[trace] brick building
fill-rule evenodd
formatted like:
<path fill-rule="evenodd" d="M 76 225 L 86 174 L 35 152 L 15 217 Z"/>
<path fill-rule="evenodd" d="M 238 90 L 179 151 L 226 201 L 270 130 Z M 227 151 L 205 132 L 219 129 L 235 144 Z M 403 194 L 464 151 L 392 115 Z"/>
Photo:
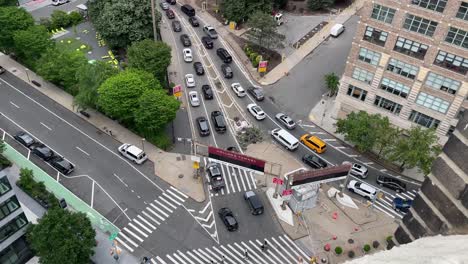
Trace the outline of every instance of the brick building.
<path fill-rule="evenodd" d="M 376 0 L 367 2 L 360 12 L 361 17 L 347 62 L 345 72 L 342 78 L 334 109 L 332 115 L 337 118 L 343 118 L 352 111 L 363 110 L 370 113 L 378 113 L 389 118 L 392 124 L 407 129 L 414 125 L 419 125 L 430 128 L 435 128 L 441 144 L 445 143 L 455 128 L 461 114 L 468 105 L 468 1 L 452 0 Z"/>

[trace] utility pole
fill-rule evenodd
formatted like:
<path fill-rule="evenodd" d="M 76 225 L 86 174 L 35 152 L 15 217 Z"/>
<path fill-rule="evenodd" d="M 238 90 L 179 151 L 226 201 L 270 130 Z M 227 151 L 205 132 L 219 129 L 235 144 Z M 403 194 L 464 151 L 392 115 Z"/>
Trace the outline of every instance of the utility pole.
<path fill-rule="evenodd" d="M 154 0 L 151 0 L 151 10 L 153 26 L 154 41 L 157 41 L 158 37 L 157 36 L 156 19 L 155 14 L 155 4 Z"/>

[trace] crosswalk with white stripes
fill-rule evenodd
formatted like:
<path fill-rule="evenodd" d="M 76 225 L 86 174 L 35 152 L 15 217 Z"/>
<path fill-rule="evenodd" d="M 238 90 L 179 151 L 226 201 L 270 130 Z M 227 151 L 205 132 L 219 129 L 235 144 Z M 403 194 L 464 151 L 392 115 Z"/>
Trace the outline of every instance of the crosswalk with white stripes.
<path fill-rule="evenodd" d="M 208 158 L 204 158 L 205 165 L 210 162 L 214 162 L 220 164 L 221 166 L 222 173 L 225 184 L 225 188 L 224 188 L 217 192 L 212 190 L 211 184 L 209 186 L 211 196 L 227 195 L 229 194 L 248 191 L 257 189 L 256 176 L 257 175 L 256 171 L 247 168 L 232 164 L 223 162 L 216 160 Z M 205 174 L 207 182 L 209 182 L 209 175 Z"/>
<path fill-rule="evenodd" d="M 375 208 L 379 210 L 393 218 L 403 218 L 406 213 L 402 212 L 398 212 L 393 209 L 393 200 L 395 197 L 399 197 L 408 200 L 413 200 L 417 194 L 417 190 L 414 190 L 402 193 L 397 193 L 394 195 L 390 194 L 386 194 L 383 199 L 377 199 L 374 205 Z"/>
<path fill-rule="evenodd" d="M 307 260 L 311 257 L 303 251 L 299 246 L 286 235 L 279 235 L 281 236 L 267 238 L 263 240 L 257 239 L 227 244 L 216 246 L 185 251 L 180 250 L 163 256 L 157 256 L 151 259 L 152 264 L 206 264 L 213 263 L 236 264 L 242 264 L 246 263 L 253 264 L 296 264 L 299 257 Z M 262 251 L 261 247 L 265 240 L 268 245 L 267 250 Z M 247 250 L 247 258 L 244 256 Z"/>
<path fill-rule="evenodd" d="M 184 203 L 188 196 L 171 186 L 170 188 L 165 191 L 156 199 L 147 205 L 146 209 L 144 210 L 128 223 L 119 233 L 115 239 L 118 243 L 131 252 L 141 244 L 160 225 L 180 206 Z"/>

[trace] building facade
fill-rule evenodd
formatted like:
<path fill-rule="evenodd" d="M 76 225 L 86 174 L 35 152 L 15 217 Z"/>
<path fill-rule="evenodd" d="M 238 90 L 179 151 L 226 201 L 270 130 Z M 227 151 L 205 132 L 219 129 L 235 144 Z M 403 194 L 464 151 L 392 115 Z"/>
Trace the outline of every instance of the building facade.
<path fill-rule="evenodd" d="M 441 144 L 445 143 L 455 128 L 461 114 L 468 105 L 468 0 L 376 0 L 367 2 L 360 12 L 361 18 L 358 27 L 341 81 L 333 113 L 335 118 L 343 118 L 352 111 L 364 110 L 369 113 L 387 116 L 394 125 L 407 129 L 417 124 L 429 128 L 435 128 Z"/>
<path fill-rule="evenodd" d="M 33 255 L 27 244 L 25 237 L 26 229 L 28 225 L 28 220 L 25 215 L 7 177 L 4 171 L 0 171 L 0 263 L 5 264 L 17 264 L 24 263 L 32 257 Z"/>

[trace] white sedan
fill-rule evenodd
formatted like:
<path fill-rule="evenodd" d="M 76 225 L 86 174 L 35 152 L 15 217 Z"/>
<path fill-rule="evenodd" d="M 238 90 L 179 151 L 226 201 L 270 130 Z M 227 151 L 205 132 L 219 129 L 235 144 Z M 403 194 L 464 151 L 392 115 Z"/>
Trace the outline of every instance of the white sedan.
<path fill-rule="evenodd" d="M 192 52 L 190 48 L 186 48 L 184 49 L 183 50 L 183 57 L 185 62 L 191 62 L 193 61 L 193 57 Z"/>
<path fill-rule="evenodd" d="M 185 77 L 186 86 L 189 88 L 195 87 L 196 83 L 195 85 L 195 80 L 193 74 L 186 74 Z"/>
<path fill-rule="evenodd" d="M 200 106 L 200 100 L 198 96 L 198 93 L 195 91 L 191 91 L 190 93 L 189 91 L 189 96 L 190 104 L 194 107 Z"/>
<path fill-rule="evenodd" d="M 258 120 L 262 120 L 266 118 L 266 114 L 264 112 L 258 105 L 254 104 L 250 104 L 246 106 L 248 107 L 247 108 L 252 115 Z"/>
<path fill-rule="evenodd" d="M 296 127 L 296 123 L 294 122 L 292 118 L 283 113 L 278 113 L 275 117 L 278 121 L 289 129 L 291 130 L 295 128 Z"/>
<path fill-rule="evenodd" d="M 246 96 L 246 92 L 242 86 L 238 83 L 233 83 L 232 82 L 231 87 L 234 92 L 238 97 L 242 97 Z"/>

